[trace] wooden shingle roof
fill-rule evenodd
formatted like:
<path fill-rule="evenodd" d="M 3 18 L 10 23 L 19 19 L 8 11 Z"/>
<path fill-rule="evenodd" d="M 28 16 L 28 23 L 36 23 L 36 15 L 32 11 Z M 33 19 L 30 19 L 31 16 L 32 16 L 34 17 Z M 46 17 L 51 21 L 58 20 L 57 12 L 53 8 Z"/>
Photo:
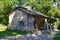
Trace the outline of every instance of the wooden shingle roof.
<path fill-rule="evenodd" d="M 33 11 L 26 9 L 28 8 L 18 7 L 16 8 L 15 9 L 15 10 L 19 10 L 24 12 L 25 13 L 37 16 L 48 18 L 49 17 L 43 14 L 32 10 Z"/>
<path fill-rule="evenodd" d="M 24 11 L 22 12 L 32 15 L 39 17 L 43 17 L 41 18 L 45 17 L 44 18 L 56 20 L 57 19 L 53 18 L 47 16 L 43 14 L 32 10 L 32 11 L 27 9 L 27 8 L 20 7 L 16 7 L 14 10 Z"/>

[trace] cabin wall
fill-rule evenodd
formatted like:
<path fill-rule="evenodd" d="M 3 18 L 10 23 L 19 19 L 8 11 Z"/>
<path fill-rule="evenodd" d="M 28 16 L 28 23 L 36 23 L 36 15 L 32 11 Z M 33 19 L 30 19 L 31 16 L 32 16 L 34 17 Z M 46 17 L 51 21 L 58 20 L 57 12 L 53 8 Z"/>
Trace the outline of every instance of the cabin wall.
<path fill-rule="evenodd" d="M 12 20 L 15 14 L 15 10 L 13 13 L 10 13 L 9 18 L 9 28 L 11 26 Z"/>
<path fill-rule="evenodd" d="M 10 29 L 10 30 L 21 30 L 21 31 L 24 31 L 25 30 L 25 31 L 30 31 L 33 30 L 33 22 L 34 22 L 34 18 L 31 15 L 28 15 L 28 14 L 24 13 L 21 11 L 16 10 L 14 14 L 12 20 L 11 17 L 9 17 L 9 21 L 11 21 L 11 22 L 9 22 L 9 28 L 8 29 Z M 13 14 L 13 13 L 12 13 Z M 11 15 L 10 15 L 11 16 Z M 10 20 L 11 19 L 11 20 Z"/>
<path fill-rule="evenodd" d="M 34 17 L 32 15 L 28 15 L 27 18 L 27 22 L 28 30 L 34 30 Z"/>

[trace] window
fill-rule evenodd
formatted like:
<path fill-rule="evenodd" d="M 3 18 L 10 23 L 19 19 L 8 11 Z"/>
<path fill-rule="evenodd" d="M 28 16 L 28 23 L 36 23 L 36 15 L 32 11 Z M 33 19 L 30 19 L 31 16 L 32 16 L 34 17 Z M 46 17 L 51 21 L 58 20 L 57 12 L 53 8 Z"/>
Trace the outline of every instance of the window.
<path fill-rule="evenodd" d="M 24 21 L 20 21 L 19 25 L 22 27 L 26 24 L 25 23 Z"/>

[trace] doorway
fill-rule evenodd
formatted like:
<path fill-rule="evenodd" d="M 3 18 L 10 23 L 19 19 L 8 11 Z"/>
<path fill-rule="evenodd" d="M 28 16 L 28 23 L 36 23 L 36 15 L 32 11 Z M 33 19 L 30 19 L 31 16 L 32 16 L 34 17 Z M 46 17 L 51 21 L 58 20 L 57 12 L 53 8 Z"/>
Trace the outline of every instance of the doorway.
<path fill-rule="evenodd" d="M 44 30 L 44 18 L 35 18 L 34 23 L 34 28 L 40 30 Z"/>

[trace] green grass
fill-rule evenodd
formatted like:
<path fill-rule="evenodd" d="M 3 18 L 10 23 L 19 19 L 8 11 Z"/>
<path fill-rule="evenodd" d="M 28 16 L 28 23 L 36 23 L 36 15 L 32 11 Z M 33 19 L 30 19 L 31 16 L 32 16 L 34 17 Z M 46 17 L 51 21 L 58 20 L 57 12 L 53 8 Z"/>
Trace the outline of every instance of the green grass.
<path fill-rule="evenodd" d="M 7 29 L 7 26 L 6 26 L 2 24 L 0 24 L 0 31 L 3 31 Z"/>
<path fill-rule="evenodd" d="M 7 26 L 0 24 L 0 37 L 4 37 L 15 36 L 24 35 L 28 33 L 29 32 L 23 31 L 25 32 L 19 31 L 15 31 L 17 30 L 13 31 L 6 30 L 7 28 Z"/>
<path fill-rule="evenodd" d="M 13 36 L 24 35 L 28 33 L 28 32 L 16 31 L 1 31 L 0 33 L 0 37 L 4 37 Z"/>
<path fill-rule="evenodd" d="M 59 33 L 55 35 L 53 39 L 56 40 L 60 40 L 60 31 Z"/>

